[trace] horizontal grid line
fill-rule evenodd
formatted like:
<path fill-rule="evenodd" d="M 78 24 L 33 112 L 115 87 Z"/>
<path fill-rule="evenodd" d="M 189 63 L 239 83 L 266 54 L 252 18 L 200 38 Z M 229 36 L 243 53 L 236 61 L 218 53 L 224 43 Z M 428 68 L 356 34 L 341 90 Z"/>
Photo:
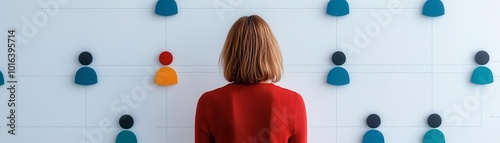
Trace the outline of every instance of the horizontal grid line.
<path fill-rule="evenodd" d="M 155 126 L 158 128 L 194 128 L 194 126 Z"/>
<path fill-rule="evenodd" d="M 326 10 L 326 8 L 316 8 L 312 7 L 308 8 L 277 8 L 269 7 L 271 8 L 260 7 L 240 8 L 214 8 L 216 7 L 206 8 L 201 7 L 199 8 L 179 8 L 177 9 L 184 10 L 215 10 L 219 9 L 238 10 L 250 10 L 254 9 L 265 10 Z M 51 9 L 70 10 L 151 10 L 155 8 L 149 7 L 68 7 L 66 8 L 40 8 L 43 9 Z M 349 9 L 359 9 L 363 10 L 368 9 L 368 10 L 377 9 L 393 9 L 395 8 L 373 7 L 353 7 Z M 418 10 L 423 8 L 402 7 L 404 8 L 399 8 L 397 9 L 414 10 Z"/>
<path fill-rule="evenodd" d="M 348 73 L 361 74 L 458 74 L 471 73 L 469 72 L 350 72 Z"/>
<path fill-rule="evenodd" d="M 368 128 L 367 126 L 363 126 L 363 125 L 356 126 L 352 125 L 353 126 L 307 126 L 310 128 Z M 377 128 L 426 128 L 430 126 L 421 125 L 423 126 L 417 126 L 399 125 L 396 125 L 392 126 L 380 126 Z M 463 128 L 468 128 L 483 127 L 478 125 L 474 126 L 470 125 L 472 126 L 441 126 L 438 128 L 455 128 L 459 127 L 460 128 L 465 127 Z M 157 126 L 157 128 L 194 128 L 194 126 Z"/>
<path fill-rule="evenodd" d="M 39 126 L 34 125 L 32 126 L 17 126 L 15 127 L 22 128 L 122 128 L 119 126 L 63 126 L 65 125 L 57 126 L 51 126 L 37 125 Z M 0 126 L 0 128 L 11 128 L 8 126 Z"/>
<path fill-rule="evenodd" d="M 359 125 L 361 126 L 309 126 L 309 128 L 368 128 L 368 126 L 363 126 Z M 400 126 L 396 125 L 394 126 L 380 126 L 377 128 L 429 128 L 429 126 L 423 126 L 425 125 L 419 126 L 408 126 L 402 125 Z M 438 128 L 478 128 L 483 126 L 478 125 L 472 126 L 473 125 L 469 126 L 441 126 Z"/>
<path fill-rule="evenodd" d="M 22 128 L 53 128 L 62 129 L 69 128 L 67 129 L 82 128 L 122 128 L 119 126 L 17 126 L 15 127 Z M 310 128 L 368 128 L 367 126 L 359 125 L 361 126 L 357 126 L 351 125 L 353 126 L 307 126 Z M 396 125 L 394 126 L 380 126 L 377 128 L 425 128 L 429 127 L 424 125 L 420 126 L 413 126 L 399 125 L 401 126 Z M 441 126 L 438 128 L 478 128 L 483 126 L 477 125 L 472 125 L 470 126 Z M 156 126 L 156 128 L 175 128 L 179 129 L 186 128 L 194 128 L 194 126 Z M 10 128 L 7 126 L 0 126 L 0 128 Z"/>
<path fill-rule="evenodd" d="M 342 66 L 475 66 L 475 64 L 460 64 L 456 63 L 458 64 L 345 64 Z M 128 65 L 124 64 L 126 65 L 91 65 L 94 66 L 100 67 L 107 66 L 126 66 L 139 67 L 144 66 L 159 67 L 163 67 L 160 65 Z M 285 67 L 290 66 L 335 66 L 331 64 L 290 64 L 288 65 L 284 65 Z M 191 65 L 187 64 L 185 65 L 168 65 L 173 67 L 178 66 L 187 66 L 185 67 L 192 66 L 203 66 L 207 67 L 218 66 L 222 66 L 220 65 Z"/>
<path fill-rule="evenodd" d="M 471 72 L 469 72 L 348 72 L 351 74 L 467 74 Z M 19 75 L 15 77 L 74 77 L 74 75 Z M 98 77 L 153 77 L 156 75 L 98 75 Z M 179 74 L 219 74 L 223 72 L 221 72 L 176 72 Z M 328 72 L 326 71 L 324 72 L 286 72 L 284 73 L 295 74 L 327 74 Z M 494 76 L 497 77 L 499 76 Z"/>

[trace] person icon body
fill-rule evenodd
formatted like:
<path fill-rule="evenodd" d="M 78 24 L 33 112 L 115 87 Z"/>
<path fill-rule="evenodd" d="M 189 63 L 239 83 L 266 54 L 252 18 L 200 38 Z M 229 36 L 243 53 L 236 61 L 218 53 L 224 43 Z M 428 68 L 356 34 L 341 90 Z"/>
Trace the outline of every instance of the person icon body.
<path fill-rule="evenodd" d="M 2 72 L 0 70 L 0 85 L 4 85 L 5 84 L 5 80 Z"/>
<path fill-rule="evenodd" d="M 116 138 L 115 143 L 138 143 L 136 135 L 132 132 L 126 129 L 130 129 L 133 126 L 134 122 L 133 118 L 129 115 L 124 115 L 120 118 L 119 123 L 120 127 L 121 127 L 126 130 L 124 130 L 119 133 Z"/>
<path fill-rule="evenodd" d="M 441 0 L 427 0 L 424 5 L 422 12 L 423 15 L 431 17 L 436 17 L 444 15 L 445 13 L 444 5 Z"/>
<path fill-rule="evenodd" d="M 442 121 L 441 117 L 437 114 L 431 114 L 428 118 L 427 122 L 429 126 L 433 128 L 426 132 L 426 133 L 423 138 L 423 143 L 445 143 L 445 139 L 444 134 L 439 130 L 434 128 L 436 128 L 440 126 L 442 122 Z"/>
<path fill-rule="evenodd" d="M 348 71 L 342 67 L 339 66 L 342 65 L 345 63 L 346 59 L 345 53 L 338 51 L 332 55 L 332 62 L 339 67 L 335 67 L 329 71 L 327 78 L 327 83 L 333 85 L 339 86 L 344 85 L 346 85 L 350 83 L 350 79 Z"/>
<path fill-rule="evenodd" d="M 381 120 L 379 116 L 376 114 L 372 114 L 368 116 L 366 122 L 367 124 L 371 129 L 364 134 L 363 138 L 362 143 L 383 143 L 385 142 L 383 134 L 378 130 L 376 130 L 380 125 L 381 124 Z"/>
<path fill-rule="evenodd" d="M 82 85 L 92 85 L 97 83 L 98 82 L 98 78 L 96 73 L 95 70 L 87 66 L 90 65 L 92 63 L 93 59 L 92 54 L 86 51 L 84 52 L 82 52 L 79 56 L 79 60 L 80 64 L 84 65 L 84 67 L 81 67 L 76 73 L 74 82 L 77 84 Z"/>
<path fill-rule="evenodd" d="M 327 14 L 334 16 L 344 16 L 348 14 L 349 14 L 350 10 L 349 9 L 349 5 L 347 1 L 345 0 L 330 0 L 327 6 Z"/>
<path fill-rule="evenodd" d="M 155 12 L 157 14 L 163 16 L 170 16 L 174 15 L 178 13 L 178 7 L 176 2 L 174 1 L 176 0 L 160 0 L 156 3 Z"/>
<path fill-rule="evenodd" d="M 494 81 L 493 73 L 492 72 L 488 67 L 484 66 L 486 64 L 489 62 L 489 55 L 487 52 L 483 51 L 480 51 L 476 53 L 475 58 L 475 62 L 480 65 L 473 71 L 471 78 L 471 82 L 475 84 L 482 85 L 493 83 Z"/>
<path fill-rule="evenodd" d="M 164 67 L 160 68 L 157 72 L 155 78 L 155 83 L 158 85 L 164 86 L 168 86 L 173 85 L 178 83 L 178 79 L 176 71 L 172 68 L 167 66 L 171 64 L 173 60 L 173 57 L 171 53 L 167 51 L 165 51 L 160 54 L 159 59 L 160 63 L 166 67 Z"/>

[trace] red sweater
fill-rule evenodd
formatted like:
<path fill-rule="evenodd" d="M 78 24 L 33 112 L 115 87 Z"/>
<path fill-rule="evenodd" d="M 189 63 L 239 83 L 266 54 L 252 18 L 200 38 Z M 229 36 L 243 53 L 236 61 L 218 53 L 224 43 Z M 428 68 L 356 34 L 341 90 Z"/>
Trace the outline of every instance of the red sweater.
<path fill-rule="evenodd" d="M 220 88 L 204 93 L 200 98 L 198 102 L 195 120 L 195 143 L 307 143 L 307 120 L 305 106 L 303 99 L 298 93 L 275 85 L 270 83 L 262 83 L 260 84 L 229 84 Z"/>

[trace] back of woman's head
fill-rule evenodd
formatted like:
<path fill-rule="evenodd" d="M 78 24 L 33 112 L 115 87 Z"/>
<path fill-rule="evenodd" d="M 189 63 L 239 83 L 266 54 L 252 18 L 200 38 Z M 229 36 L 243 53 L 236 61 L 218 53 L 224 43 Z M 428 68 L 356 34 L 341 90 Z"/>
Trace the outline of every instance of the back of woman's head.
<path fill-rule="evenodd" d="M 278 82 L 281 78 L 283 71 L 283 62 L 279 46 L 269 26 L 264 19 L 256 15 L 249 16 L 244 16 L 238 19 L 233 25 L 229 31 L 221 54 L 220 61 L 223 67 L 225 79 L 230 82 L 238 83 L 251 84 L 257 83 L 265 81 Z"/>

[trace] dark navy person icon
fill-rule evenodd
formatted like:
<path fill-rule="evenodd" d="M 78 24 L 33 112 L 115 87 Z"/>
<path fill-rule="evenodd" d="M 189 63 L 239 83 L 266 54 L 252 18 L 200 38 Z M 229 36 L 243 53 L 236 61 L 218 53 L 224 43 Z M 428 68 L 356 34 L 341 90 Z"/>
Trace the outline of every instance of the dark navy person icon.
<path fill-rule="evenodd" d="M 349 9 L 349 5 L 347 1 L 345 0 L 330 0 L 327 6 L 327 14 L 334 16 L 344 16 L 348 14 L 349 14 L 350 10 Z"/>
<path fill-rule="evenodd" d="M 159 0 L 156 5 L 155 12 L 157 14 L 163 16 L 170 16 L 174 15 L 178 13 L 178 9 L 177 4 L 175 1 L 176 0 Z"/>
<path fill-rule="evenodd" d="M 435 128 L 437 128 L 441 125 L 442 121 L 441 117 L 437 114 L 431 114 L 428 118 L 427 122 L 429 126 L 434 128 L 426 132 L 423 139 L 423 143 L 445 143 L 445 139 L 444 134 L 439 130 Z"/>
<path fill-rule="evenodd" d="M 375 129 L 380 126 L 381 122 L 381 120 L 379 116 L 376 114 L 372 114 L 368 116 L 366 122 L 367 124 L 371 129 L 364 134 L 363 138 L 362 143 L 383 143 L 385 142 L 383 134 L 379 131 Z"/>
<path fill-rule="evenodd" d="M 485 51 L 480 51 L 476 53 L 475 58 L 475 62 L 480 65 L 473 71 L 471 78 L 471 82 L 475 84 L 482 85 L 493 83 L 494 81 L 493 73 L 492 72 L 488 67 L 484 66 L 486 64 L 489 62 L 489 54 Z"/>
<path fill-rule="evenodd" d="M 424 5 L 422 12 L 423 15 L 431 17 L 436 17 L 441 16 L 445 14 L 445 10 L 444 5 L 441 0 L 427 0 L 425 4 Z"/>
<path fill-rule="evenodd" d="M 136 135 L 132 132 L 128 130 L 123 130 L 118 134 L 116 138 L 115 143 L 138 143 Z M 120 118 L 119 123 L 120 127 L 121 127 L 124 129 L 129 129 L 134 125 L 134 121 L 131 115 L 124 115 Z"/>
<path fill-rule="evenodd" d="M 333 85 L 340 86 L 342 85 L 346 85 L 350 83 L 350 79 L 348 71 L 342 67 L 339 66 L 342 65 L 345 63 L 346 59 L 345 53 L 338 51 L 332 55 L 332 62 L 338 67 L 335 67 L 329 71 L 327 78 L 327 83 Z"/>
<path fill-rule="evenodd" d="M 92 85 L 97 83 L 98 81 L 97 75 L 94 69 L 93 69 L 87 66 L 90 65 L 92 63 L 93 59 L 92 54 L 86 51 L 80 54 L 78 59 L 79 59 L 80 64 L 84 65 L 84 67 L 82 67 L 76 72 L 75 79 L 74 83 L 81 85 Z"/>

